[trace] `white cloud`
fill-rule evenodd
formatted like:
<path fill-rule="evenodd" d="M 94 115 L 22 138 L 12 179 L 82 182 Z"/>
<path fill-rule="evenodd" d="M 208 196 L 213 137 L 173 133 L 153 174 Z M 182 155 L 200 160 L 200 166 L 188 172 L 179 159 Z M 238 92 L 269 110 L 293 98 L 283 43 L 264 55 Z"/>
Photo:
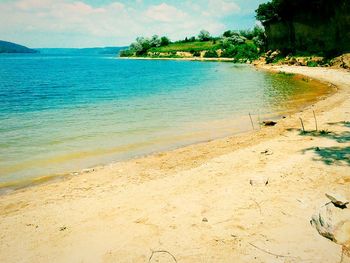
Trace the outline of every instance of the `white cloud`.
<path fill-rule="evenodd" d="M 233 1 L 228 0 L 208 0 L 208 11 L 207 11 L 210 15 L 222 17 L 230 14 L 239 12 L 240 10 L 240 8 L 238 4 Z"/>
<path fill-rule="evenodd" d="M 180 21 L 185 19 L 189 16 L 184 12 L 180 10 L 173 6 L 169 5 L 165 3 L 162 3 L 162 4 L 154 6 L 149 7 L 147 11 L 145 13 L 148 18 L 158 21 L 163 22 L 169 22 Z"/>
<path fill-rule="evenodd" d="M 116 1 L 109 4 L 94 6 L 88 4 L 83 0 L 78 1 L 70 0 L 15 0 L 13 1 L 0 2 L 0 34 L 2 39 L 22 43 L 34 47 L 43 47 L 54 46 L 58 47 L 87 46 L 122 45 L 128 44 L 138 36 L 150 36 L 154 34 L 167 35 L 174 40 L 197 34 L 201 29 L 205 29 L 214 34 L 219 34 L 225 29 L 225 25 L 221 22 L 220 18 L 239 11 L 239 6 L 232 1 L 226 0 L 202 0 L 206 4 L 198 5 L 198 1 L 189 0 L 181 4 L 171 5 L 164 2 L 158 5 L 152 5 L 145 7 L 145 2 L 141 0 L 124 3 Z"/>

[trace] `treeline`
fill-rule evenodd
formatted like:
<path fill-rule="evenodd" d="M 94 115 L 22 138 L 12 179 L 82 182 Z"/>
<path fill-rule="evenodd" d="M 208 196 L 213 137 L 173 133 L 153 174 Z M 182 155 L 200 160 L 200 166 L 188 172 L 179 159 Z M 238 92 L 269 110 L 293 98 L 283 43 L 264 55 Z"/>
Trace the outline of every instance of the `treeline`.
<path fill-rule="evenodd" d="M 169 38 L 165 36 L 160 37 L 157 35 L 155 35 L 151 37 L 153 38 L 138 37 L 136 38 L 136 42 L 133 42 L 130 46 L 128 50 L 124 50 L 120 52 L 120 56 L 122 57 L 137 56 L 141 56 L 146 55 L 148 51 L 152 48 L 156 47 L 160 47 L 169 45 L 171 42 Z"/>
<path fill-rule="evenodd" d="M 348 7 L 349 3 L 348 0 L 335 0 L 331 1 L 327 0 L 307 0 L 309 1 L 301 0 L 292 0 L 294 1 L 286 0 L 273 0 L 266 3 L 260 4 L 256 12 L 256 19 L 264 23 L 273 20 L 291 20 L 302 11 L 309 10 L 309 14 L 315 13 L 320 15 L 326 18 L 331 17 L 335 12 L 335 6 L 347 5 Z"/>
<path fill-rule="evenodd" d="M 258 58 L 261 53 L 265 50 L 265 39 L 264 28 L 257 26 L 250 30 L 242 30 L 238 31 L 232 30 L 225 31 L 222 35 L 216 37 L 211 35 L 207 30 L 201 30 L 197 36 L 187 37 L 184 39 L 172 42 L 167 36 L 159 37 L 156 35 L 151 38 L 138 37 L 135 42 L 130 45 L 128 50 L 124 50 L 119 55 L 123 57 L 142 56 L 149 56 L 150 52 L 154 56 L 161 53 L 165 49 L 161 47 L 169 47 L 165 50 L 169 50 L 172 55 L 176 56 L 177 52 L 185 51 L 189 52 L 194 56 L 201 56 L 201 51 L 205 51 L 204 56 L 212 58 L 218 57 L 233 58 L 251 60 Z M 192 48 L 194 46 L 197 48 Z"/>

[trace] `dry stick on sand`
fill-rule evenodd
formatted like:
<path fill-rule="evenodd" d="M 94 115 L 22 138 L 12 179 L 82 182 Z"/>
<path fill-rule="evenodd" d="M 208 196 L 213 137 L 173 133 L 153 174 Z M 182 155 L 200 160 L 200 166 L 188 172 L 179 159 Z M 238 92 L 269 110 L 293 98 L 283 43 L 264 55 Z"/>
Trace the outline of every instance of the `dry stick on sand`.
<path fill-rule="evenodd" d="M 298 119 L 300 119 L 302 127 L 303 132 L 305 133 L 305 130 L 303 121 L 301 117 Z"/>
<path fill-rule="evenodd" d="M 261 129 L 261 122 L 260 113 L 260 109 L 258 115 L 258 122 L 260 131 Z"/>
<path fill-rule="evenodd" d="M 313 113 L 315 121 L 316 131 L 318 131 L 318 126 L 316 117 L 315 112 L 313 109 Z"/>
<path fill-rule="evenodd" d="M 251 123 L 253 130 L 255 130 L 252 118 L 250 112 L 249 115 Z"/>
<path fill-rule="evenodd" d="M 284 255 L 276 254 L 268 251 L 264 249 L 260 248 L 253 244 L 249 242 L 250 245 L 259 250 L 268 254 L 278 257 L 284 257 L 295 258 L 295 257 Z"/>
<path fill-rule="evenodd" d="M 165 250 L 159 250 L 157 251 L 152 251 L 152 253 L 148 261 L 149 262 L 151 262 L 152 257 L 153 259 L 154 254 L 161 253 L 165 253 L 171 256 L 173 260 L 177 263 L 177 261 L 174 255 L 173 255 L 169 252 Z"/>

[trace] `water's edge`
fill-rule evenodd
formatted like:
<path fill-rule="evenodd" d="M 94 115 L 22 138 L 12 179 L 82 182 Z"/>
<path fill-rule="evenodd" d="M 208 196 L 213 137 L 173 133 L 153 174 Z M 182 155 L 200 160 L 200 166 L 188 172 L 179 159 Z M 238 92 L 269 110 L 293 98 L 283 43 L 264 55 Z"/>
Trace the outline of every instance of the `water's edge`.
<path fill-rule="evenodd" d="M 242 132 L 236 132 L 227 134 L 223 136 L 220 136 L 209 139 L 201 140 L 193 142 L 181 144 L 176 146 L 170 146 L 166 147 L 166 149 L 158 151 L 156 149 L 155 151 L 140 155 L 137 155 L 130 158 L 126 158 L 108 163 L 86 168 L 78 171 L 60 174 L 55 174 L 46 176 L 27 179 L 22 180 L 18 181 L 13 181 L 0 184 L 0 195 L 10 193 L 17 190 L 28 188 L 40 185 L 69 179 L 69 178 L 92 172 L 115 163 L 132 161 L 136 160 L 157 154 L 165 152 L 170 152 L 178 149 L 185 148 L 189 146 L 199 145 L 211 141 L 223 139 L 235 136 L 248 134 L 253 132 L 251 131 L 244 131 Z M 307 85 L 327 85 L 329 88 L 329 93 L 320 95 L 314 98 L 315 100 L 302 105 L 296 105 L 293 111 L 286 113 L 291 116 L 292 116 L 308 108 L 322 100 L 329 98 L 337 92 L 337 88 L 335 86 L 320 80 L 314 80 Z M 285 116 L 285 113 L 275 114 L 276 115 L 265 116 L 272 120 L 276 120 L 280 119 Z M 254 67 L 254 68 L 259 70 L 266 71 L 270 74 L 276 74 L 279 72 L 268 70 L 264 68 L 260 68 Z M 295 78 L 299 79 L 306 77 L 300 74 L 295 74 Z M 258 132 L 258 130 L 255 130 L 254 133 Z"/>

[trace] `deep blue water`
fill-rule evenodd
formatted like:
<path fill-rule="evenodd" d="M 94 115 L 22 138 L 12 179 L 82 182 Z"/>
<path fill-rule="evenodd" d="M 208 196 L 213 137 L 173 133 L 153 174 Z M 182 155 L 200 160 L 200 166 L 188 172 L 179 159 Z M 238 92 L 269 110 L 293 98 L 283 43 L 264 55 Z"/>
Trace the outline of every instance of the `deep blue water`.
<path fill-rule="evenodd" d="M 245 65 L 235 65 L 230 63 L 174 61 L 124 60 L 105 56 L 94 56 L 26 54 L 18 55 L 0 55 L 0 184 L 6 185 L 16 181 L 29 181 L 42 176 L 70 173 L 80 169 L 192 143 L 250 129 L 250 121 L 247 117 L 249 112 L 254 116 L 277 115 L 290 111 L 295 105 L 295 101 L 303 101 L 316 92 L 305 83 L 297 82 L 290 77 L 265 73 Z"/>

